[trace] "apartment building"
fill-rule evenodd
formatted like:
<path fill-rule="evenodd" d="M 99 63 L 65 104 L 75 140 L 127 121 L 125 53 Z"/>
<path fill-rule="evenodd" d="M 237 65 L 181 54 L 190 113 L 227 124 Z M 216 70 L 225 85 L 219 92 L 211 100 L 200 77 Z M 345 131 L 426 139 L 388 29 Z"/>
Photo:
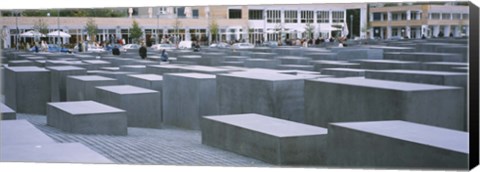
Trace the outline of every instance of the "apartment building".
<path fill-rule="evenodd" d="M 166 37 L 173 37 L 179 40 L 196 40 L 205 43 L 216 41 L 225 42 L 243 40 L 250 42 L 265 41 L 283 41 L 287 39 L 329 37 L 335 36 L 346 23 L 347 18 L 346 11 L 350 9 L 360 9 L 360 28 L 366 27 L 367 19 L 367 3 L 361 3 L 332 3 L 330 4 L 264 5 L 190 6 L 183 6 L 127 8 L 128 16 L 124 17 L 107 18 L 103 17 L 93 17 L 98 28 L 96 37 L 92 38 L 99 42 L 115 39 L 124 39 L 129 43 L 130 30 L 133 20 L 137 21 L 143 32 L 142 38 L 151 44 L 159 41 Z M 49 31 L 60 30 L 73 35 L 64 41 L 68 43 L 75 43 L 79 41 L 89 39 L 86 33 L 85 24 L 89 18 L 83 17 L 61 17 L 55 16 L 33 17 L 1 17 L 2 40 L 2 47 L 11 47 L 17 39 L 25 42 L 27 38 L 18 37 L 19 34 L 32 29 L 36 21 L 41 20 L 48 24 Z M 213 37 L 212 32 L 212 23 L 216 23 L 218 27 L 218 33 Z M 365 37 L 367 32 L 361 32 L 356 36 Z"/>
<path fill-rule="evenodd" d="M 378 7 L 369 7 L 370 37 L 373 38 L 381 38 L 386 39 L 398 37 L 418 39 L 425 35 L 426 38 L 437 37 L 455 37 L 468 36 L 469 22 L 469 6 L 460 6 L 449 3 L 445 3 L 445 5 L 408 5 L 400 6 Z"/>

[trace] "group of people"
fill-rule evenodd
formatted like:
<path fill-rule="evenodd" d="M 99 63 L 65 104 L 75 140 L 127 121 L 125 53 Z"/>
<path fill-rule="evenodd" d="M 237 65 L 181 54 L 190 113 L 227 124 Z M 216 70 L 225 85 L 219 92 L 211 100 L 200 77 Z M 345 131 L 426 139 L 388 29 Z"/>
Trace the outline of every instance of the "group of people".
<path fill-rule="evenodd" d="M 142 43 L 142 44 L 138 51 L 139 55 L 143 60 L 147 58 L 147 49 L 145 45 L 145 44 Z M 161 53 L 161 61 L 168 61 L 168 54 L 164 48 Z M 117 56 L 120 55 L 120 51 L 118 46 L 116 44 L 113 49 L 112 47 L 112 54 Z"/>
<path fill-rule="evenodd" d="M 48 50 L 48 46 L 47 42 L 42 40 L 40 43 L 36 42 L 32 43 L 32 46 L 30 43 L 26 42 L 20 42 L 18 47 L 20 50 L 24 50 L 29 51 L 33 48 L 31 47 L 35 48 L 32 50 L 35 52 L 47 52 Z"/>

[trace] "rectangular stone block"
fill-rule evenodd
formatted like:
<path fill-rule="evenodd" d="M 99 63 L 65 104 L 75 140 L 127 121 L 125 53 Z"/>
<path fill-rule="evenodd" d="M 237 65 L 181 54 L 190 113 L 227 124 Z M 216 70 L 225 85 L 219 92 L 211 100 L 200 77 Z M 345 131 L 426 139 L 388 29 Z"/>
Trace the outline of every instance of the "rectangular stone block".
<path fill-rule="evenodd" d="M 5 99 L 6 105 L 10 107 L 19 113 L 45 114 L 46 107 L 46 103 L 50 101 L 50 81 L 50 71 L 44 68 L 30 66 L 26 67 L 5 67 L 5 80 L 6 84 L 5 93 Z"/>
<path fill-rule="evenodd" d="M 466 101 L 462 99 L 463 89 L 459 87 L 431 85 L 392 81 L 356 78 L 321 78 L 323 79 L 307 80 L 305 84 L 305 107 L 306 123 L 324 127 L 333 122 L 343 122 L 373 120 L 402 120 L 436 126 L 460 130 L 466 130 L 466 119 L 464 115 L 465 111 L 464 102 Z"/>
<path fill-rule="evenodd" d="M 336 77 L 357 77 L 364 76 L 365 74 L 365 70 L 361 69 L 340 68 L 323 68 L 321 72 L 323 76 L 324 75 L 330 75 Z"/>
<path fill-rule="evenodd" d="M 345 60 L 364 59 L 382 59 L 383 57 L 383 51 L 378 49 L 374 49 L 354 48 L 348 48 L 342 47 L 344 48 L 336 48 L 339 49 L 335 51 L 337 52 L 336 59 L 339 60 Z"/>
<path fill-rule="evenodd" d="M 120 65 L 120 70 L 123 71 L 128 72 L 132 72 L 141 74 L 146 73 L 146 66 L 144 65 L 122 65 L 121 67 Z"/>
<path fill-rule="evenodd" d="M 0 115 L 0 120 L 15 120 L 16 118 L 16 114 L 14 110 L 13 110 L 9 107 L 2 103 L 0 103 L 0 109 L 1 107 L 0 112 L 1 112 Z"/>
<path fill-rule="evenodd" d="M 411 61 L 426 62 L 436 62 L 440 61 L 445 62 L 463 62 L 463 60 L 461 56 L 461 54 L 445 53 L 427 52 L 390 52 L 388 53 L 384 53 L 384 59 L 395 60 Z"/>
<path fill-rule="evenodd" d="M 313 76 L 309 77 L 284 74 L 281 74 L 277 72 L 266 72 L 264 69 L 256 72 L 254 71 L 240 72 L 236 72 L 228 74 L 223 74 L 217 75 L 217 92 L 219 108 L 219 114 L 226 114 L 256 113 L 298 122 L 304 122 L 304 90 L 304 79 L 309 78 L 314 78 Z"/>
<path fill-rule="evenodd" d="M 253 58 L 251 59 L 246 59 L 244 62 L 244 67 L 253 68 L 263 68 L 274 69 L 281 63 L 277 60 L 273 59 Z"/>
<path fill-rule="evenodd" d="M 94 134 L 117 135 L 127 135 L 127 118 L 126 111 L 93 101 L 75 101 L 71 102 L 66 102 L 48 103 L 47 112 L 47 125 L 57 128 L 66 132 L 84 134 Z"/>
<path fill-rule="evenodd" d="M 318 71 L 319 72 L 324 68 L 360 68 L 360 64 L 358 63 L 353 63 L 345 61 L 324 60 L 318 60 L 316 61 L 311 61 L 311 65 L 312 63 L 314 66 L 314 71 Z"/>
<path fill-rule="evenodd" d="M 36 66 L 36 65 L 33 61 L 29 60 L 11 60 L 8 62 L 8 66 L 12 67 L 17 66 Z"/>
<path fill-rule="evenodd" d="M 280 63 L 283 64 L 288 64 L 305 65 L 309 65 L 312 58 L 296 56 L 279 56 L 281 57 L 277 57 L 276 59 L 280 60 Z"/>
<path fill-rule="evenodd" d="M 200 117 L 208 115 L 217 115 L 218 113 L 216 85 L 216 76 L 207 74 L 195 73 L 172 73 L 164 75 L 163 90 L 163 110 L 164 122 L 165 124 L 177 126 L 183 128 L 196 130 L 200 129 Z"/>
<path fill-rule="evenodd" d="M 375 79 L 397 81 L 420 83 L 438 85 L 455 86 L 464 88 L 466 90 L 468 75 L 467 73 L 446 72 L 436 71 L 429 71 L 407 70 L 377 70 L 375 71 L 366 71 L 365 76 L 366 78 Z"/>
<path fill-rule="evenodd" d="M 95 75 L 82 75 L 80 76 L 68 76 L 66 82 L 67 101 L 74 101 L 91 100 L 95 100 L 96 94 L 95 87 L 98 86 L 114 85 L 118 84 L 117 80 L 116 79 Z"/>
<path fill-rule="evenodd" d="M 202 57 L 198 62 L 199 65 L 210 66 L 220 66 L 225 59 L 225 56 L 228 56 L 224 53 L 214 52 L 209 52 L 205 53 L 202 53 Z"/>
<path fill-rule="evenodd" d="M 198 55 L 179 55 L 181 56 L 177 56 L 176 55 L 177 59 L 176 63 L 183 64 L 185 64 L 198 65 L 200 60 L 201 60 L 202 56 Z M 181 63 L 184 62 L 186 63 Z"/>
<path fill-rule="evenodd" d="M 81 61 L 85 63 L 89 65 L 85 66 L 85 68 L 88 70 L 98 70 L 102 67 L 110 67 L 112 66 L 110 62 L 102 60 L 83 60 Z"/>
<path fill-rule="evenodd" d="M 208 116 L 202 118 L 202 144 L 222 149 L 278 165 L 323 165 L 326 158 L 325 153 L 327 134 L 327 130 L 323 128 L 257 114 L 232 114 L 234 115 Z"/>
<path fill-rule="evenodd" d="M 421 69 L 421 63 L 413 61 L 409 61 L 391 60 L 358 60 L 357 63 L 360 63 L 361 68 L 364 69 L 380 70 L 385 69 L 402 69 L 417 70 Z"/>
<path fill-rule="evenodd" d="M 26 120 L 2 120 L 0 123 L 0 141 L 2 150 L 1 152 L 5 151 L 4 146 L 11 145 L 45 144 L 46 143 L 56 143 L 53 139 L 49 137 Z"/>
<path fill-rule="evenodd" d="M 184 71 L 182 67 L 186 65 L 176 64 L 170 64 L 166 65 L 151 65 L 147 66 L 146 73 L 151 74 L 164 75 L 162 74 L 169 73 L 175 73 L 184 72 Z"/>
<path fill-rule="evenodd" d="M 14 145 L 2 146 L 2 149 L 0 159 L 6 162 L 23 162 L 46 163 L 73 163 L 86 164 L 84 163 L 93 164 L 112 164 L 114 163 L 110 160 L 80 143 L 50 143 L 48 144 L 42 144 Z"/>
<path fill-rule="evenodd" d="M 213 74 L 227 73 L 232 71 L 234 70 L 222 68 L 216 67 L 207 66 L 195 65 L 187 65 L 185 66 L 181 66 L 182 70 L 182 72 L 195 73 Z"/>
<path fill-rule="evenodd" d="M 134 74 L 139 74 L 135 72 L 116 71 L 98 71 L 94 74 L 97 75 L 102 76 L 110 78 L 113 78 L 117 80 L 118 84 L 124 84 L 126 81 L 127 75 Z"/>
<path fill-rule="evenodd" d="M 112 106 L 125 110 L 127 115 L 127 123 L 129 127 L 159 128 L 161 128 L 162 120 L 162 111 L 161 106 L 160 93 L 157 91 L 129 85 L 115 85 L 111 86 L 100 86 L 96 87 L 96 92 L 97 96 L 95 99 L 100 103 Z"/>
<path fill-rule="evenodd" d="M 449 71 L 453 72 L 458 71 L 453 67 L 467 67 L 469 66 L 468 63 L 456 62 L 426 62 L 422 63 L 422 70 L 439 71 Z"/>
<path fill-rule="evenodd" d="M 404 121 L 368 121 L 366 122 L 357 122 L 331 123 L 328 128 L 327 152 L 327 166 L 338 166 L 344 168 L 352 167 L 359 168 L 394 168 L 450 170 L 468 170 L 469 148 L 469 134 L 465 132 Z"/>
<path fill-rule="evenodd" d="M 66 84 L 67 76 L 74 75 L 85 75 L 87 71 L 83 68 L 72 66 L 51 66 L 46 68 L 49 69 L 51 74 L 50 79 L 51 77 L 51 101 L 54 102 L 67 101 Z"/>

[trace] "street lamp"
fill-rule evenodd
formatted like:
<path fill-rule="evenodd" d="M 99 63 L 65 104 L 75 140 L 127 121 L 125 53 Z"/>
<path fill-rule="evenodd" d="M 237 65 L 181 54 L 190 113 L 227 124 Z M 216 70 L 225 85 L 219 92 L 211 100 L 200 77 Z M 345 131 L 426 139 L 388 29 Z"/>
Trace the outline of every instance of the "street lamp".
<path fill-rule="evenodd" d="M 18 50 L 19 46 L 18 44 L 19 40 L 18 42 L 19 38 L 19 34 L 18 21 L 18 12 L 16 11 L 14 11 L 16 22 L 16 35 L 17 33 L 16 40 L 16 50 Z"/>
<path fill-rule="evenodd" d="M 350 18 L 350 23 L 351 27 L 350 25 L 351 29 L 350 32 L 351 34 L 352 33 L 351 35 L 350 33 L 350 38 L 352 39 L 353 34 L 353 16 L 351 13 Z"/>
<path fill-rule="evenodd" d="M 156 13 L 157 17 L 157 22 L 156 33 L 155 31 L 156 35 L 156 40 L 155 40 L 157 45 L 158 44 L 159 44 L 158 40 L 158 36 L 159 24 L 160 8 L 157 9 L 157 15 Z"/>

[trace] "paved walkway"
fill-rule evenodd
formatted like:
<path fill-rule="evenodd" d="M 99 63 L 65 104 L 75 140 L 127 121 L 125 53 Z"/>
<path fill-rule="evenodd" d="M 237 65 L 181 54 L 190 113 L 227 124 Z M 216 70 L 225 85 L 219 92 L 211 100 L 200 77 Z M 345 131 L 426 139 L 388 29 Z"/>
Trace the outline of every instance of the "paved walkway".
<path fill-rule="evenodd" d="M 128 136 L 93 135 L 73 134 L 64 132 L 46 125 L 46 116 L 38 115 L 23 114 L 17 113 L 17 119 L 26 119 L 46 134 L 58 142 L 64 143 L 73 142 L 78 142 L 83 144 L 95 151 L 103 155 L 118 164 L 138 164 L 161 165 L 205 166 L 222 166 L 245 167 L 270 167 L 275 166 L 255 159 L 250 158 L 226 151 L 201 144 L 201 131 L 187 130 L 170 127 L 165 127 L 162 129 L 128 128 Z"/>

